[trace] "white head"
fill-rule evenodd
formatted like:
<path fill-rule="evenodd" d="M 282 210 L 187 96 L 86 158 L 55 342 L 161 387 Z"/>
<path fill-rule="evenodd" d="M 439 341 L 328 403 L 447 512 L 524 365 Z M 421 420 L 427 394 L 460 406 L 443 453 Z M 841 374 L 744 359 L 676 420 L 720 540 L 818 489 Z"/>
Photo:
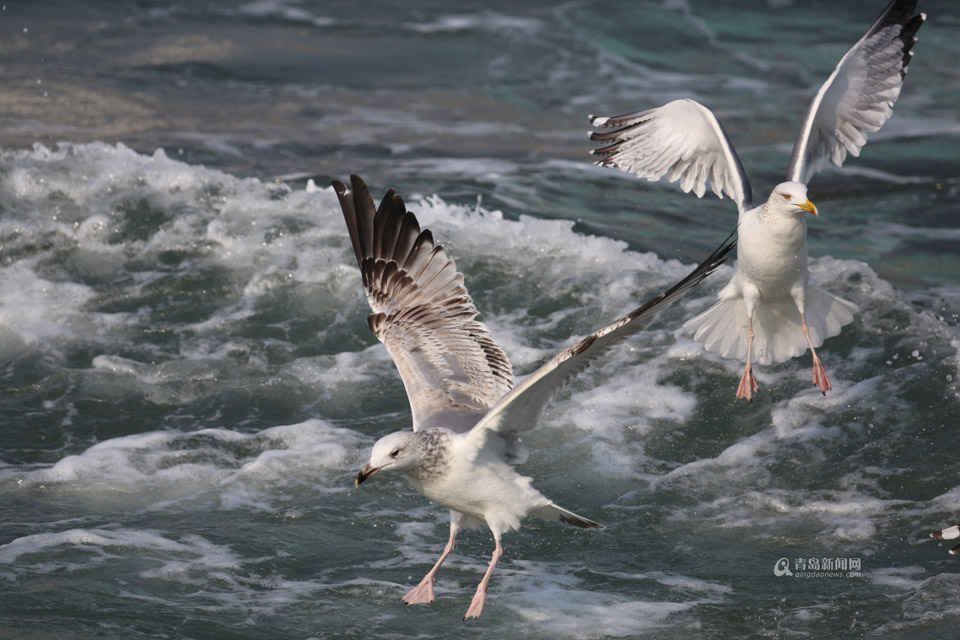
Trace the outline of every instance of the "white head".
<path fill-rule="evenodd" d="M 805 211 L 817 216 L 818 212 L 816 207 L 807 197 L 807 188 L 805 184 L 798 182 L 785 182 L 776 186 L 768 199 L 766 209 L 774 213 L 783 214 L 803 215 Z"/>
<path fill-rule="evenodd" d="M 400 431 L 385 436 L 376 442 L 371 452 L 370 462 L 356 475 L 355 485 L 357 486 L 363 482 L 369 477 L 381 471 L 406 471 L 412 469 L 421 461 L 422 455 L 416 434 L 411 431 Z"/>

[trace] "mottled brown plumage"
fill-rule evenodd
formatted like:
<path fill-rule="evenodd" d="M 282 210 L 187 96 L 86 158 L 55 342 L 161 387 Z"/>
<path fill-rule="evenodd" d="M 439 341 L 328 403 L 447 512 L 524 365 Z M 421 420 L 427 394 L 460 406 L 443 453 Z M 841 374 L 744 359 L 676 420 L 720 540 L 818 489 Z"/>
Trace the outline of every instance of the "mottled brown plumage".
<path fill-rule="evenodd" d="M 361 272 L 365 291 L 372 310 L 368 323 L 373 333 L 387 347 L 397 366 L 410 398 L 414 431 L 437 425 L 466 430 L 513 386 L 513 374 L 509 359 L 491 338 L 486 327 L 474 318 L 479 314 L 463 283 L 463 278 L 442 246 L 435 243 L 429 230 L 421 231 L 415 216 L 406 210 L 403 199 L 391 188 L 377 208 L 362 179 L 351 176 L 352 195 L 340 182 L 334 182 Z"/>

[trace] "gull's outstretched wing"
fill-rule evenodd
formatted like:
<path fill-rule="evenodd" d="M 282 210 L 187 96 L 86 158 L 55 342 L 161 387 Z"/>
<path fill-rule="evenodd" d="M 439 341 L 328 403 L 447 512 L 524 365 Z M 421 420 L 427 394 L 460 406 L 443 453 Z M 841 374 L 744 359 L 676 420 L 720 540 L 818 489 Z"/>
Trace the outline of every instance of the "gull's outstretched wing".
<path fill-rule="evenodd" d="M 490 432 L 506 435 L 533 429 L 546 406 L 571 378 L 588 367 L 597 357 L 605 353 L 628 337 L 644 329 L 657 314 L 698 284 L 724 262 L 727 254 L 735 245 L 732 234 L 724 243 L 680 282 L 633 311 L 587 337 L 560 353 L 525 379 L 493 407 L 471 430 L 467 437 L 474 439 L 478 449 L 483 446 Z"/>
<path fill-rule="evenodd" d="M 915 35 L 925 19 L 925 14 L 914 14 L 917 0 L 893 0 L 867 32 L 845 55 L 814 98 L 807 112 L 802 129 L 794 145 L 786 180 L 806 183 L 830 159 L 836 166 L 842 166 L 848 152 L 856 157 L 867 140 L 867 135 L 880 129 L 891 115 L 893 106 L 899 95 L 907 67 L 913 55 L 911 49 L 916 41 Z"/>
<path fill-rule="evenodd" d="M 391 189 L 386 194 L 377 210 L 363 180 L 351 174 L 352 194 L 341 182 L 333 181 L 361 271 L 366 295 L 373 313 L 368 316 L 369 326 L 391 355 L 400 373 L 411 405 L 414 431 L 439 425 L 466 430 L 513 387 L 512 369 L 507 357 L 490 336 L 486 327 L 475 319 L 478 313 L 464 285 L 463 278 L 441 245 L 436 245 L 429 230 L 421 230 L 413 213 L 407 211 L 402 198 Z"/>
<path fill-rule="evenodd" d="M 668 182 L 679 182 L 683 192 L 694 191 L 699 198 L 704 195 L 708 181 L 713 192 L 720 198 L 725 194 L 736 202 L 741 214 L 751 207 L 752 195 L 750 186 L 740 161 L 722 126 L 711 111 L 694 100 L 681 99 L 653 109 L 620 116 L 606 117 L 589 116 L 593 125 L 600 128 L 620 127 L 610 132 L 591 132 L 589 139 L 606 144 L 590 152 L 601 158 L 595 163 L 604 166 L 614 166 L 654 182 L 666 175 Z"/>

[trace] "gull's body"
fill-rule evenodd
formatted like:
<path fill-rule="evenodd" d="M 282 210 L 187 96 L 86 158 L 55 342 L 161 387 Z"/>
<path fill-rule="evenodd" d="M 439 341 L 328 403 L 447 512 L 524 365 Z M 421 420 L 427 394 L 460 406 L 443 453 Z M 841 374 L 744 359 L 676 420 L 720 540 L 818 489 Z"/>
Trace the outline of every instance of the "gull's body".
<path fill-rule="evenodd" d="M 602 157 L 598 164 L 615 166 L 649 180 L 679 181 L 682 190 L 703 197 L 708 184 L 718 197 L 730 196 L 739 209 L 737 272 L 720 293 L 718 303 L 684 325 L 707 350 L 746 361 L 736 397 L 750 400 L 757 387 L 751 363 L 781 362 L 811 350 L 813 361 L 813 381 L 824 393 L 832 387 L 814 349 L 852 320 L 857 306 L 809 283 L 805 212 L 817 214 L 817 209 L 806 197 L 806 184 L 828 159 L 840 167 L 848 153 L 858 155 L 869 133 L 878 131 L 892 113 L 924 14 L 914 14 L 917 0 L 893 0 L 863 37 L 847 53 L 813 99 L 793 149 L 786 181 L 777 186 L 763 205 L 753 208 L 751 187 L 742 166 L 722 126 L 711 111 L 693 100 L 676 100 L 658 108 L 617 117 L 590 117 L 596 127 L 619 127 L 611 132 L 591 134 L 591 138 L 608 144 L 592 152 Z"/>
<path fill-rule="evenodd" d="M 433 501 L 450 509 L 450 537 L 441 557 L 416 588 L 402 598 L 408 604 L 432 602 L 435 574 L 452 551 L 459 528 L 488 526 L 496 544 L 490 564 L 464 618 L 480 616 L 492 572 L 502 554 L 501 534 L 518 528 L 522 519 L 528 515 L 585 528 L 601 528 L 600 524 L 559 507 L 533 487 L 530 479 L 518 473 L 513 466 L 526 460 L 527 452 L 518 434 L 533 428 L 547 404 L 569 379 L 589 365 L 592 360 L 645 327 L 654 316 L 720 266 L 733 244 L 725 243 L 681 282 L 637 309 L 562 352 L 515 386 L 509 360 L 476 317 L 478 313 L 464 286 L 463 277 L 428 230 L 421 231 L 414 215 L 406 210 L 402 199 L 390 189 L 377 210 L 361 178 L 351 175 L 353 193 L 338 181 L 333 183 L 341 205 L 362 275 L 365 291 L 373 313 L 367 318 L 370 327 L 395 360 L 410 402 L 414 429 L 385 435 L 373 447 L 369 463 L 357 475 L 357 485 L 381 470 L 403 473 L 415 488 Z"/>
<path fill-rule="evenodd" d="M 529 512 L 548 520 L 556 520 L 565 513 L 585 528 L 600 528 L 599 524 L 566 512 L 555 505 L 532 486 L 530 479 L 519 474 L 497 450 L 483 447 L 478 449 L 467 432 L 463 433 L 440 427 L 414 433 L 417 448 L 432 452 L 428 465 L 420 465 L 407 475 L 411 484 L 427 498 L 456 512 L 460 528 L 475 528 L 485 525 L 501 533 L 519 528 L 520 522 Z"/>
<path fill-rule="evenodd" d="M 740 222 L 737 233 L 744 238 L 738 243 L 738 262 L 737 279 L 751 283 L 772 300 L 775 293 L 780 293 L 782 299 L 789 298 L 789 292 L 796 287 L 805 287 L 807 283 L 805 276 L 808 254 L 806 239 L 807 229 L 803 211 L 798 215 L 766 215 L 762 206 L 747 211 Z M 745 285 L 741 284 L 737 288 L 742 292 Z"/>

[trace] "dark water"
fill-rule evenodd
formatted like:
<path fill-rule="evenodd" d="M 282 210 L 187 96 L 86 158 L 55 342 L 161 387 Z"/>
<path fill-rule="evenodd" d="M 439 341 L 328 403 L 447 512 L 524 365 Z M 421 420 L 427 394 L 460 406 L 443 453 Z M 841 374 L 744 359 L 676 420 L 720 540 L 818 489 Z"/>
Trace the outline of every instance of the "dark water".
<path fill-rule="evenodd" d="M 740 364 L 707 356 L 677 327 L 709 302 L 729 270 L 665 314 L 653 329 L 572 386 L 528 439 L 534 454 L 522 469 L 556 502 L 609 526 L 596 534 L 535 522 L 509 537 L 480 621 L 460 623 L 493 544 L 485 533 L 465 534 L 441 574 L 434 605 L 403 609 L 398 599 L 430 567 L 446 540 L 446 514 L 394 478 L 352 489 L 352 479 L 376 437 L 407 424 L 406 396 L 389 358 L 367 330 L 359 278 L 329 181 L 357 171 L 377 192 L 395 186 L 453 255 L 488 326 L 521 374 L 675 280 L 726 235 L 736 215 L 729 201 L 703 200 L 589 164 L 586 114 L 615 114 L 693 96 L 719 113 L 760 196 L 781 180 L 802 112 L 816 88 L 882 7 L 860 2 L 487 3 L 483 8 L 447 3 L 318 3 L 266 0 L 250 2 L 8 2 L 0 12 L 0 525 L 0 636 L 93 638 L 444 637 L 467 632 L 500 638 L 949 637 L 960 621 L 960 564 L 926 534 L 960 518 L 957 418 L 960 291 L 958 6 L 932 3 L 894 117 L 846 167 L 815 176 L 809 190 L 822 215 L 809 225 L 813 278 L 861 307 L 857 320 L 821 350 L 835 390 L 824 398 L 809 386 L 808 358 L 758 369 L 762 393 L 750 406 L 732 402 Z M 812 566 L 848 567 L 836 575 L 776 576 L 779 558 Z"/>

